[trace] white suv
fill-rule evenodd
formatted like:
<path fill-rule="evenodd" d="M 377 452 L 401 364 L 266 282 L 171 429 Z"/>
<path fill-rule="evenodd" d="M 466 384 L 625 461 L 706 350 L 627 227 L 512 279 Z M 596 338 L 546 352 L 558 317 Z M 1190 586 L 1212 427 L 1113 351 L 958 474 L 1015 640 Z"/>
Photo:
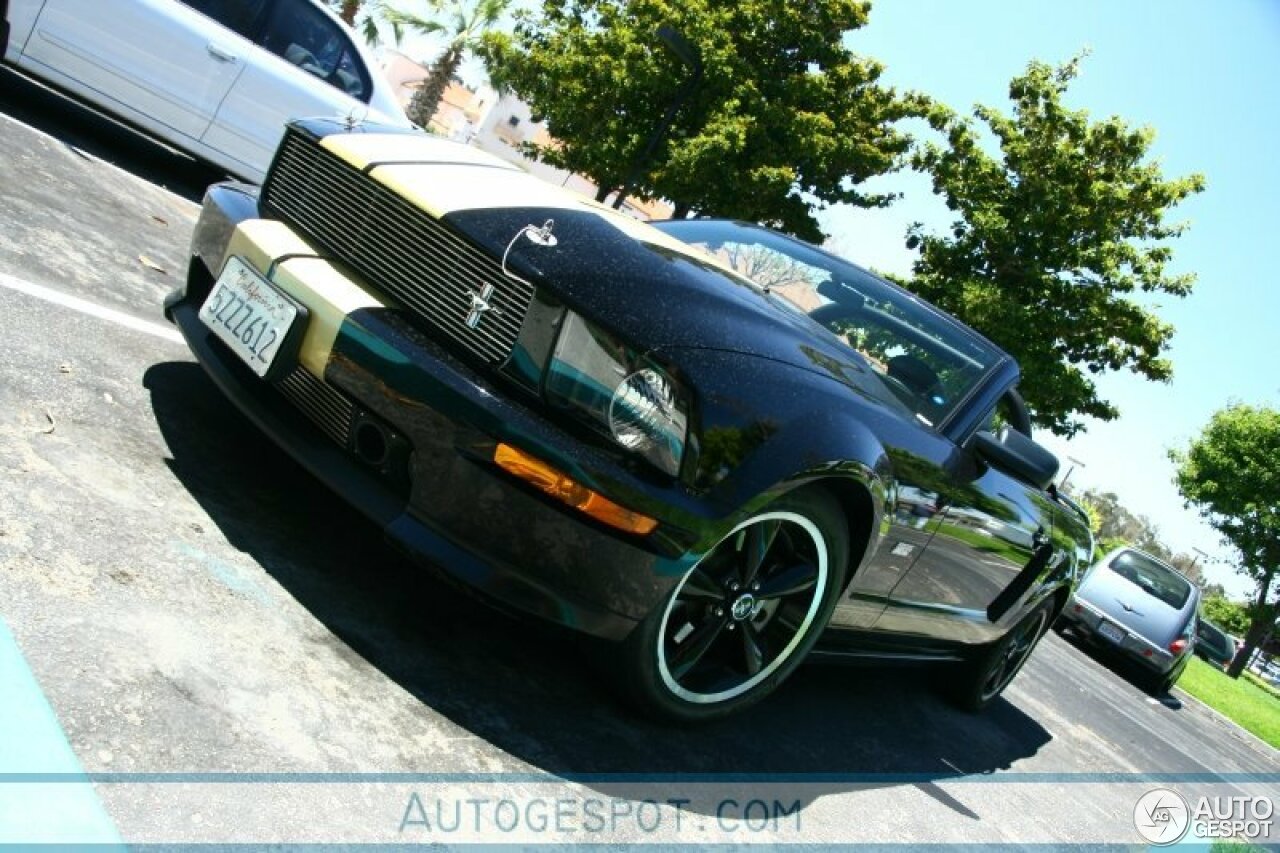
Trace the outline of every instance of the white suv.
<path fill-rule="evenodd" d="M 0 0 L 6 23 L 0 25 L 0 39 L 9 31 L 3 58 L 28 73 L 84 99 L 169 142 L 240 177 L 261 182 L 289 119 L 303 117 L 354 116 L 402 126 L 410 124 L 372 58 L 336 16 L 313 0 Z"/>

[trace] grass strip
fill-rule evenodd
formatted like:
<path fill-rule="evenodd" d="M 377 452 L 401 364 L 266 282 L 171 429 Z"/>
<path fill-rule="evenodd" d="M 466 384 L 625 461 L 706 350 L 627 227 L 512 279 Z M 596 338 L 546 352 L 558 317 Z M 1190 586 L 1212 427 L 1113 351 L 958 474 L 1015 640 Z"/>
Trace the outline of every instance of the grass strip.
<path fill-rule="evenodd" d="M 1274 747 L 1280 749 L 1280 698 L 1247 679 L 1232 679 L 1223 672 L 1207 664 L 1198 658 L 1193 658 L 1178 683 L 1179 687 Z"/>

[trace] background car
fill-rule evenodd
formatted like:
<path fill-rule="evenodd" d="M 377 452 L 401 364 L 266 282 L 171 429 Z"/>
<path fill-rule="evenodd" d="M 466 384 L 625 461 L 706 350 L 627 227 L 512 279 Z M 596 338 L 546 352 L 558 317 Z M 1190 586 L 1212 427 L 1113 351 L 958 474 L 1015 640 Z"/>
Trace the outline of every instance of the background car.
<path fill-rule="evenodd" d="M 1146 685 L 1154 692 L 1163 693 L 1171 689 L 1187 665 L 1195 643 L 1195 628 L 1200 600 L 1200 589 L 1176 570 L 1156 558 L 1131 547 L 1122 547 L 1106 555 L 1089 568 L 1062 617 L 1069 630 L 1105 649 L 1113 651 L 1140 665 Z"/>
<path fill-rule="evenodd" d="M 1273 686 L 1280 687 L 1280 663 L 1270 657 L 1260 652 L 1255 653 L 1248 666 L 1249 670 L 1262 679 Z"/>
<path fill-rule="evenodd" d="M 210 188 L 194 235 L 188 280 L 165 307 L 212 380 L 272 438 L 380 526 L 391 541 L 426 565 L 507 607 L 613 642 L 607 671 L 638 706 L 668 719 L 699 722 L 739 710 L 772 692 L 811 653 L 857 662 L 872 658 L 938 664 L 952 699 L 973 711 L 996 701 L 1061 609 L 1090 543 L 1085 519 L 1055 497 L 1056 458 L 1032 441 L 1016 363 L 995 344 L 894 284 L 817 247 L 753 224 L 708 220 L 644 224 L 549 184 L 492 156 L 424 134 L 309 120 L 292 124 L 261 191 L 227 183 Z M 780 294 L 787 284 L 804 294 L 809 310 Z"/>
<path fill-rule="evenodd" d="M 1224 669 L 1229 666 L 1234 657 L 1237 648 L 1234 639 L 1216 625 L 1202 618 L 1197 621 L 1196 632 L 1196 641 L 1193 647 L 1193 652 L 1207 662 Z"/>
<path fill-rule="evenodd" d="M 7 43 L 0 46 L 7 62 L 237 176 L 256 182 L 262 180 L 289 118 L 312 116 L 368 117 L 384 123 L 406 126 L 410 124 L 372 58 L 334 14 L 314 0 L 7 0 Z"/>

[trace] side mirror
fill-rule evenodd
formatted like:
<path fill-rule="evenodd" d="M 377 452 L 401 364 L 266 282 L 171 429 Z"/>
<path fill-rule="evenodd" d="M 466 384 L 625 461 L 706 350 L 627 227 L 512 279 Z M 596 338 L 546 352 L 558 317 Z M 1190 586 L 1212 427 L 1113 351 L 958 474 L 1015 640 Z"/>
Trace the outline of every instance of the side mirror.
<path fill-rule="evenodd" d="M 1047 488 L 1053 481 L 1059 469 L 1059 461 L 1054 455 L 1020 432 L 1006 427 L 997 435 L 987 431 L 978 431 L 971 440 L 971 447 L 977 455 L 994 468 L 1042 489 Z"/>

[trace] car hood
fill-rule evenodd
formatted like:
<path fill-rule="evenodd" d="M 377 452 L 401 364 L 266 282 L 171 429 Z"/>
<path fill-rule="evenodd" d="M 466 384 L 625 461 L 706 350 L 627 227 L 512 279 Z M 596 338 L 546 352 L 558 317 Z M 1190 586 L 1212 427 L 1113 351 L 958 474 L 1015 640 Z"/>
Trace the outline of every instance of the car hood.
<path fill-rule="evenodd" d="M 656 349 L 688 347 L 729 351 L 777 361 L 829 376 L 852 387 L 892 400 L 892 396 L 861 358 L 826 329 L 777 294 L 768 292 L 692 247 L 639 222 L 584 204 L 582 210 L 542 207 L 477 209 L 447 213 L 443 219 L 497 257 L 507 256 L 507 271 L 532 281 L 576 311 L 638 346 Z M 521 235 L 526 226 L 542 226 L 551 220 L 555 246 L 543 246 Z"/>
<path fill-rule="evenodd" d="M 417 133 L 373 132 L 342 133 L 334 123 L 312 120 L 304 128 L 319 138 L 322 146 L 460 233 L 493 257 L 503 259 L 507 273 L 524 279 L 640 349 L 700 348 L 728 351 L 769 359 L 826 375 L 897 410 L 902 407 L 865 362 L 835 336 L 780 297 L 762 289 L 699 250 L 630 217 L 547 182 L 487 152 Z M 546 228 L 555 239 L 534 241 L 524 234 L 528 228 Z"/>

